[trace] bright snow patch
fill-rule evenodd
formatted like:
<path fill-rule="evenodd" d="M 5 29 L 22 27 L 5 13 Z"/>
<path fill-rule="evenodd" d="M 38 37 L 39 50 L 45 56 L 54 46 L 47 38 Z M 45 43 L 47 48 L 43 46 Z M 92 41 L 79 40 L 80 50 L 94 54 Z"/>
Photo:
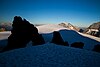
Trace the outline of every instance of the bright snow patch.
<path fill-rule="evenodd" d="M 50 33 L 54 31 L 58 31 L 62 29 L 67 29 L 68 31 L 68 28 L 66 28 L 57 24 L 45 24 L 47 25 L 37 26 L 39 33 Z"/>
<path fill-rule="evenodd" d="M 10 31 L 6 31 L 4 32 L 0 32 L 0 40 L 7 39 L 11 32 Z"/>

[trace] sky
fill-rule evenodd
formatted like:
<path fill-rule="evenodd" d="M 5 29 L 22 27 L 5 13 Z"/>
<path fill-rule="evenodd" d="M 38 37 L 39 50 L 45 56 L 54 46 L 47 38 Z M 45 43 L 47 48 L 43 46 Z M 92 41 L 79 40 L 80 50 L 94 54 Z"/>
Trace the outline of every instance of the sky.
<path fill-rule="evenodd" d="M 0 22 L 11 22 L 13 21 L 13 17 L 16 16 L 21 16 L 21 17 L 26 19 L 30 22 L 34 24 L 57 24 L 63 22 L 67 22 L 72 24 L 76 26 L 82 27 L 86 27 L 92 24 L 92 23 L 99 22 L 100 20 L 100 0 L 0 0 Z"/>

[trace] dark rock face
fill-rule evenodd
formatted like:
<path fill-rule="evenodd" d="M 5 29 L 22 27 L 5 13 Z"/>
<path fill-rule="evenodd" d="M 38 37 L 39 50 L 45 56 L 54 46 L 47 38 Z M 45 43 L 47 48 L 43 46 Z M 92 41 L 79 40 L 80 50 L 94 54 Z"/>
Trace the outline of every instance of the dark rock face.
<path fill-rule="evenodd" d="M 100 29 L 96 34 L 95 36 L 98 37 L 100 37 Z"/>
<path fill-rule="evenodd" d="M 31 40 L 35 42 L 36 45 L 40 44 L 44 44 L 39 41 L 41 40 L 42 42 L 42 36 L 40 39 L 39 35 L 38 30 L 34 25 L 29 23 L 26 19 L 22 19 L 21 17 L 17 16 L 15 16 L 13 22 L 12 27 L 13 27 L 11 31 L 11 34 L 8 38 L 8 43 L 6 47 L 5 47 L 3 51 L 6 51 L 18 48 L 21 48 L 26 47 L 27 43 L 29 43 Z M 35 38 L 37 39 L 34 39 Z"/>
<path fill-rule="evenodd" d="M 80 29 L 79 32 L 83 33 L 84 30 L 82 29 Z"/>
<path fill-rule="evenodd" d="M 71 46 L 72 47 L 79 48 L 83 49 L 84 43 L 80 42 L 74 42 L 76 43 L 72 43 Z"/>
<path fill-rule="evenodd" d="M 33 34 L 32 43 L 33 41 L 33 46 L 38 45 L 44 44 L 45 42 L 43 36 L 42 38 L 42 34 Z"/>
<path fill-rule="evenodd" d="M 100 45 L 95 45 L 93 51 L 100 52 Z"/>
<path fill-rule="evenodd" d="M 69 46 L 68 42 L 67 41 L 62 44 L 65 46 Z"/>
<path fill-rule="evenodd" d="M 54 43 L 60 45 L 68 46 L 68 42 L 64 42 L 59 32 L 55 31 L 53 33 L 53 37 L 51 43 Z"/>

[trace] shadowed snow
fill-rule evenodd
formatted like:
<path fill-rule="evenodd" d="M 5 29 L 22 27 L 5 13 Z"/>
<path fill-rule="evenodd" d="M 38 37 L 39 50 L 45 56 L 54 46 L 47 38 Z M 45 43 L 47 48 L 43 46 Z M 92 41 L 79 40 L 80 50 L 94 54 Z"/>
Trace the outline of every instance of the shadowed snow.
<path fill-rule="evenodd" d="M 25 48 L 17 49 L 10 51 L 2 53 L 0 53 L 0 67 L 100 67 L 100 53 L 93 52 L 85 50 L 74 48 L 69 47 L 61 46 L 54 44 L 47 43 L 49 44 L 45 44 L 40 46 L 34 46 Z"/>

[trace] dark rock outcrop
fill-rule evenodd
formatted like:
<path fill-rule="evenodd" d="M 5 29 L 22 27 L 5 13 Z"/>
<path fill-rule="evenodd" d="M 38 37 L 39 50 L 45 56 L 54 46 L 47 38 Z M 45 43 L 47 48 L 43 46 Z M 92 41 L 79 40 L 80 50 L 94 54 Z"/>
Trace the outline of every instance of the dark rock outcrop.
<path fill-rule="evenodd" d="M 32 40 L 33 44 L 32 45 L 34 46 L 44 44 L 45 42 L 43 37 L 42 34 L 33 34 L 33 36 Z"/>
<path fill-rule="evenodd" d="M 71 47 L 79 48 L 83 49 L 84 45 L 84 43 L 80 42 L 75 42 L 71 44 Z"/>
<path fill-rule="evenodd" d="M 69 45 L 68 42 L 64 42 L 59 32 L 55 31 L 53 33 L 53 37 L 51 43 L 54 43 L 59 45 L 68 46 Z"/>
<path fill-rule="evenodd" d="M 39 36 L 38 30 L 34 25 L 29 23 L 26 19 L 22 19 L 21 17 L 17 16 L 15 16 L 13 22 L 12 27 L 13 27 L 11 31 L 11 34 L 8 38 L 8 42 L 7 46 L 3 49 L 3 52 L 6 51 L 18 48 L 21 48 L 26 47 L 27 44 L 31 41 L 35 42 L 35 46 L 36 45 L 40 44 L 38 45 L 43 44 L 42 41 L 42 37 Z M 35 38 L 37 39 L 34 39 Z"/>
<path fill-rule="evenodd" d="M 93 49 L 93 51 L 100 52 L 100 45 L 98 44 L 99 45 L 95 45 Z"/>

